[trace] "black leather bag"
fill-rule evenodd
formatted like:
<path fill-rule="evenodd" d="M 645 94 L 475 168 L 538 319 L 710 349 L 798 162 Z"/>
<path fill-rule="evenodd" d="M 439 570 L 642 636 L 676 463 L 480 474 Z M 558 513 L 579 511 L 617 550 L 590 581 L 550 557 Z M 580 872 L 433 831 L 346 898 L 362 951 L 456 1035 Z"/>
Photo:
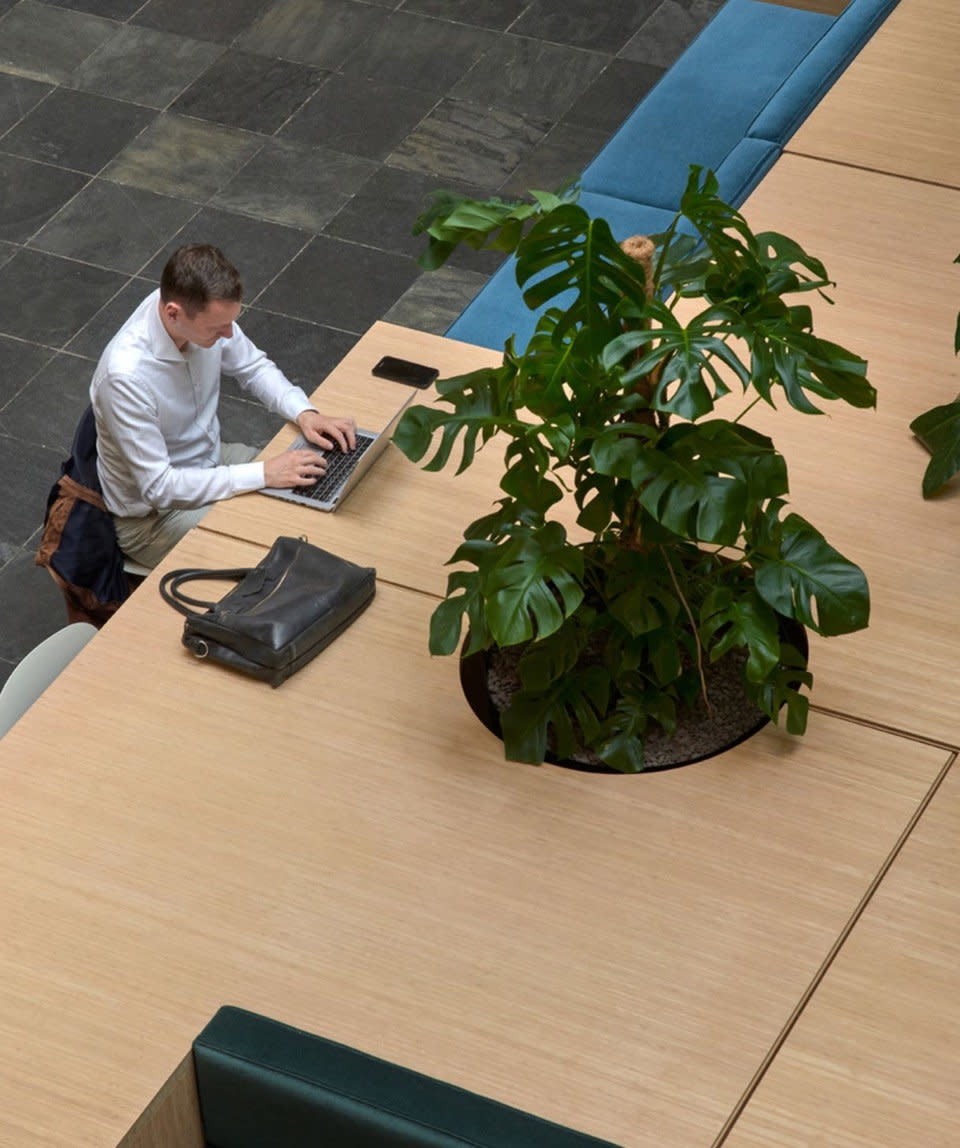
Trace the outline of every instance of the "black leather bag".
<path fill-rule="evenodd" d="M 241 671 L 277 686 L 317 655 L 357 618 L 373 599 L 376 587 L 376 569 L 363 567 L 296 538 L 280 536 L 257 567 L 226 570 L 180 569 L 168 572 L 161 580 L 160 592 L 165 601 L 186 616 L 182 641 L 195 655 Z M 199 579 L 238 580 L 238 585 L 216 603 L 188 597 L 181 589 L 182 584 Z"/>

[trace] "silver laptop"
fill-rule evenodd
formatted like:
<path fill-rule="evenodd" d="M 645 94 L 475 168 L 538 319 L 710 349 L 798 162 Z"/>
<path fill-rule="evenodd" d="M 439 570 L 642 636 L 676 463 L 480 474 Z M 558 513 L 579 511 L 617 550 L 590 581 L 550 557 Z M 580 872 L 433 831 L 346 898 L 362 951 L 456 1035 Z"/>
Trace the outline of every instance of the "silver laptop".
<path fill-rule="evenodd" d="M 374 432 L 360 429 L 356 430 L 356 445 L 353 451 L 332 450 L 326 452 L 299 435 L 288 450 L 311 449 L 324 456 L 327 461 L 327 469 L 314 486 L 291 488 L 262 488 L 263 494 L 323 511 L 335 511 L 364 477 L 389 444 L 394 430 L 403 412 L 416 395 L 412 392 L 382 431 Z"/>

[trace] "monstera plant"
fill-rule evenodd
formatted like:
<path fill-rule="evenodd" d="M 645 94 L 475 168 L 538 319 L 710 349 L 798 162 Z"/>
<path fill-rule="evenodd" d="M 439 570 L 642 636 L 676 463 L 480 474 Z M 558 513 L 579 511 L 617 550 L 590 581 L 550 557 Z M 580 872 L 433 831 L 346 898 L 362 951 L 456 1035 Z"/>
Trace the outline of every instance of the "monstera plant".
<path fill-rule="evenodd" d="M 915 418 L 909 427 L 927 448 L 931 456 L 923 476 L 922 485 L 923 496 L 928 499 L 938 492 L 960 469 L 960 395 L 951 402 L 934 407 Z M 958 313 L 954 339 L 954 353 L 960 355 L 960 313 Z M 960 256 L 956 256 L 955 263 L 960 263 Z"/>
<path fill-rule="evenodd" d="M 439 193 L 416 227 L 430 238 L 422 264 L 439 267 L 459 242 L 511 252 L 526 306 L 541 312 L 526 347 L 507 339 L 500 365 L 440 381 L 437 402 L 408 409 L 394 439 L 406 456 L 437 471 L 454 458 L 462 472 L 484 445 L 503 453 L 502 494 L 489 513 L 466 526 L 446 594 L 431 619 L 430 650 L 438 655 L 456 652 L 466 620 L 464 655 L 508 649 L 517 655 L 518 686 L 501 722 L 507 758 L 538 763 L 548 750 L 563 759 L 584 750 L 609 767 L 630 773 L 645 768 L 644 742 L 652 731 L 671 733 L 684 712 L 704 698 L 708 665 L 739 653 L 743 690 L 761 712 L 796 734 L 805 729 L 811 676 L 793 631 L 838 635 L 866 627 L 870 602 L 865 575 L 787 504 L 787 465 L 769 438 L 745 424 L 742 417 L 755 403 L 786 404 L 809 415 L 837 399 L 864 409 L 876 405 L 864 359 L 813 334 L 811 308 L 789 299 L 830 285 L 824 266 L 783 234 L 752 232 L 742 215 L 719 198 L 715 175 L 692 166 L 680 209 L 665 233 L 619 245 L 608 226 L 567 195 L 533 193 L 530 202 L 476 201 Z"/>

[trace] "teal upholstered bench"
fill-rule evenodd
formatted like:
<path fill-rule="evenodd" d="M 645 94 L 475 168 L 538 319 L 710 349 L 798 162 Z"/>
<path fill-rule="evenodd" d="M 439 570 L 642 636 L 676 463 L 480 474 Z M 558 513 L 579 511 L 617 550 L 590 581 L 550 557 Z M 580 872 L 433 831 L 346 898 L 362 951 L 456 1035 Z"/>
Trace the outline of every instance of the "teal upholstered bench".
<path fill-rule="evenodd" d="M 613 1145 L 353 1049 L 235 1007 L 222 1007 L 194 1042 L 193 1055 L 204 1141 L 209 1148 L 314 1148 L 322 1144 L 344 1148 L 616 1148 Z"/>
<path fill-rule="evenodd" d="M 776 161 L 789 138 L 891 10 L 898 0 L 851 0 L 838 17 L 758 0 L 729 0 L 660 81 L 644 98 L 583 173 L 581 202 L 592 213 L 607 218 L 617 239 L 662 231 L 678 205 L 691 162 L 715 170 L 723 198 L 738 207 Z M 510 259 L 494 275 L 447 330 L 448 336 L 499 350 L 511 333 L 523 347 L 535 328 L 537 315 L 525 308 Z"/>

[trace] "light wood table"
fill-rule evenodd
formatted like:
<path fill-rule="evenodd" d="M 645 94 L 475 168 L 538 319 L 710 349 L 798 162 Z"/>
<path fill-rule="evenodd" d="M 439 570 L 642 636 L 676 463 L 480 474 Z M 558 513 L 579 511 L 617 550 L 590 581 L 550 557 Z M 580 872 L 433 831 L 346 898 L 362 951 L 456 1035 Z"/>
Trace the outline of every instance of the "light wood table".
<path fill-rule="evenodd" d="M 960 860 L 956 846 L 960 809 L 960 773 L 954 768 L 933 800 L 744 1111 L 724 1148 L 773 1148 L 781 1145 L 824 1144 L 834 1148 L 903 1148 L 908 1145 L 953 1148 L 960 1143 L 960 1107 L 957 1103 L 957 1054 L 960 1025 Z"/>
<path fill-rule="evenodd" d="M 960 390 L 960 368 L 952 349 L 960 277 L 948 236 L 960 234 L 960 192 L 794 156 L 783 156 L 742 209 L 754 230 L 774 229 L 793 237 L 825 262 L 836 284 L 833 307 L 813 295 L 796 297 L 812 303 L 816 331 L 866 358 L 879 397 L 877 411 L 859 411 L 840 403 L 824 404 L 824 416 L 801 415 L 783 401 L 775 413 L 761 403 L 747 419 L 770 436 L 787 459 L 791 478 L 790 508 L 812 521 L 838 549 L 863 567 L 871 583 L 873 611 L 868 631 L 829 640 L 812 639 L 811 665 L 816 679 L 812 696 L 815 703 L 953 746 L 960 745 L 960 712 L 956 700 L 956 670 L 960 639 L 960 488 L 955 483 L 936 499 L 924 501 L 919 486 L 928 457 L 909 431 L 910 420 L 931 406 L 950 401 Z"/>
<path fill-rule="evenodd" d="M 787 151 L 960 189 L 960 69 L 957 62 L 960 45 L 960 8 L 954 0 L 902 0 L 787 144 Z M 911 220 L 903 219 L 897 236 L 877 235 L 874 241 L 883 246 L 911 242 Z M 955 233 L 943 232 L 947 259 L 956 253 Z M 833 195 L 818 206 L 837 202 Z"/>
<path fill-rule="evenodd" d="M 471 520 L 491 510 L 496 499 L 503 496 L 497 485 L 502 469 L 502 451 L 492 443 L 479 453 L 472 468 L 457 478 L 452 464 L 441 474 L 426 472 L 391 445 L 336 513 L 324 513 L 253 492 L 219 504 L 203 519 L 202 528 L 269 546 L 278 535 L 307 536 L 312 542 L 360 563 L 376 566 L 380 579 L 442 596 L 448 574 L 443 565 L 461 542 L 463 529 Z M 384 353 L 436 366 L 442 378 L 497 364 L 502 356 L 497 352 L 378 321 L 368 331 L 311 397 L 325 411 L 355 413 L 359 425 L 375 431 L 386 425 L 412 388 L 371 377 L 370 369 Z M 268 455 L 290 444 L 296 431 L 286 426 L 265 450 Z M 433 387 L 415 394 L 414 401 L 432 403 L 437 395 Z"/>
<path fill-rule="evenodd" d="M 802 742 L 771 728 L 712 762 L 645 777 L 605 777 L 505 763 L 498 743 L 473 717 L 461 695 L 454 662 L 424 651 L 431 597 L 382 584 L 370 609 L 335 644 L 277 690 L 193 659 L 178 643 L 182 619 L 159 599 L 156 572 L 0 744 L 4 797 L 0 820 L 0 1043 L 0 1146 L 102 1147 L 116 1144 L 221 1002 L 243 1005 L 632 1147 L 708 1148 L 822 966 L 946 762 L 944 750 L 820 714 Z M 258 560 L 263 549 L 207 531 L 194 531 L 161 567 L 241 565 Z"/>

